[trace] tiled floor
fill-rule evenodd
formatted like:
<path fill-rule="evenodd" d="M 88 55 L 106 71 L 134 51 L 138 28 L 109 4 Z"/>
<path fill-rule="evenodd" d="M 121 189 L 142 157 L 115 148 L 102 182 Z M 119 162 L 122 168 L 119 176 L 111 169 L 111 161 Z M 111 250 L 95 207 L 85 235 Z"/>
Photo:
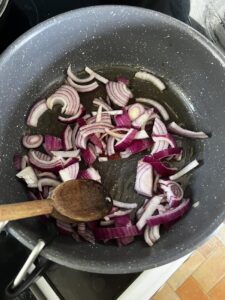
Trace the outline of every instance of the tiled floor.
<path fill-rule="evenodd" d="M 221 300 L 225 300 L 225 224 L 223 224 L 221 228 L 203 245 L 197 250 L 191 256 L 170 278 L 166 283 L 150 300 Z"/>

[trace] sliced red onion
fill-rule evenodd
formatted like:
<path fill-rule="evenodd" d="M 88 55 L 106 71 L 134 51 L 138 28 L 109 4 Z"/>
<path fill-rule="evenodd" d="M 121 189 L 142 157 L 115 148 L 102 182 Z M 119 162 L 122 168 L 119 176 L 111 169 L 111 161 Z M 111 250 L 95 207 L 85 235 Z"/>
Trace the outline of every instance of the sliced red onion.
<path fill-rule="evenodd" d="M 101 183 L 101 178 L 99 172 L 92 167 L 89 168 L 80 172 L 78 177 L 81 179 L 89 179 L 97 181 Z"/>
<path fill-rule="evenodd" d="M 56 223 L 57 227 L 68 233 L 73 233 L 74 231 L 71 225 L 71 224 L 66 223 L 57 219 L 56 218 Z"/>
<path fill-rule="evenodd" d="M 127 203 L 115 200 L 113 200 L 113 205 L 120 208 L 132 209 L 137 207 L 137 203 Z"/>
<path fill-rule="evenodd" d="M 153 141 L 156 142 L 158 142 L 163 141 L 167 143 L 173 148 L 177 147 L 176 146 L 176 142 L 172 136 L 173 135 L 168 134 L 164 135 L 154 135 L 154 134 L 151 136 Z"/>
<path fill-rule="evenodd" d="M 96 117 L 96 123 L 98 123 L 102 121 L 102 106 L 99 106 L 98 109 Z"/>
<path fill-rule="evenodd" d="M 151 110 L 147 110 L 142 114 L 138 117 L 132 122 L 132 126 L 138 129 L 144 128 L 147 123 L 152 114 L 153 114 L 154 110 L 153 109 Z"/>
<path fill-rule="evenodd" d="M 190 207 L 190 199 L 186 199 L 188 200 L 183 200 L 180 205 L 175 208 L 173 208 L 169 210 L 162 214 L 151 216 L 148 218 L 147 222 L 148 226 L 156 226 L 156 225 L 168 223 L 174 221 L 178 219 L 186 213 Z"/>
<path fill-rule="evenodd" d="M 148 72 L 142 71 L 140 71 L 135 74 L 135 78 L 142 79 L 140 80 L 145 80 L 150 82 L 154 85 L 161 91 L 165 90 L 166 88 L 165 84 L 160 80 L 162 79 L 160 79 L 154 75 Z"/>
<path fill-rule="evenodd" d="M 115 153 L 115 147 L 114 149 L 115 142 L 115 138 L 113 136 L 109 136 L 108 140 L 107 141 L 107 152 L 108 156 L 114 155 Z"/>
<path fill-rule="evenodd" d="M 189 172 L 193 169 L 197 167 L 199 164 L 199 162 L 195 159 L 178 172 L 175 174 L 169 177 L 170 180 L 176 180 L 178 179 L 184 175 Z"/>
<path fill-rule="evenodd" d="M 55 156 L 63 158 L 75 158 L 75 157 L 79 159 L 80 150 L 73 150 L 69 151 L 51 151 L 51 153 L 54 157 Z"/>
<path fill-rule="evenodd" d="M 153 107 L 157 109 L 157 110 L 161 115 L 165 121 L 169 120 L 169 115 L 165 108 L 157 101 L 152 99 L 142 98 L 136 98 L 136 101 L 139 102 L 148 104 Z"/>
<path fill-rule="evenodd" d="M 139 230 L 140 230 L 146 225 L 147 221 L 153 215 L 156 210 L 162 199 L 162 196 L 154 196 L 147 204 L 145 209 L 143 213 L 138 221 L 136 225 Z M 157 225 L 159 224 L 154 224 Z"/>
<path fill-rule="evenodd" d="M 197 138 L 201 139 L 208 138 L 208 135 L 207 135 L 203 132 L 202 131 L 198 132 L 191 131 L 183 128 L 179 126 L 179 125 L 174 122 L 173 122 L 168 125 L 168 127 L 169 131 L 178 135 L 191 138 Z"/>
<path fill-rule="evenodd" d="M 131 128 L 131 121 L 129 116 L 127 110 L 125 110 L 124 108 L 123 113 L 122 115 L 118 115 L 114 117 L 115 122 L 117 127 L 120 127 Z"/>
<path fill-rule="evenodd" d="M 119 151 L 118 152 L 126 150 L 127 147 L 131 144 L 134 139 L 136 135 L 137 131 L 136 129 L 131 128 L 127 133 L 120 141 L 115 144 L 115 151 Z"/>
<path fill-rule="evenodd" d="M 112 124 L 110 115 L 108 113 L 104 112 L 102 113 L 101 114 L 101 122 L 109 124 Z M 92 124 L 97 122 L 96 120 L 97 114 L 96 112 L 96 116 L 90 117 L 89 120 L 88 118 L 86 122 L 88 123 L 86 124 Z"/>
<path fill-rule="evenodd" d="M 37 172 L 39 173 L 36 172 L 38 178 L 49 177 L 47 178 L 57 179 L 57 177 L 54 173 L 50 172 Z"/>
<path fill-rule="evenodd" d="M 38 169 L 43 171 L 48 170 L 53 171 L 57 171 L 63 168 L 64 167 L 64 163 L 62 159 L 58 157 L 51 158 L 51 157 L 38 151 L 30 150 L 28 154 L 29 159 L 30 163 Z"/>
<path fill-rule="evenodd" d="M 73 148 L 72 141 L 72 130 L 70 126 L 68 124 L 63 133 L 63 144 L 64 150 L 69 150 Z"/>
<path fill-rule="evenodd" d="M 63 148 L 62 141 L 60 138 L 53 136 L 49 135 L 45 135 L 44 139 L 45 149 L 45 150 L 50 151 L 57 151 L 62 149 Z"/>
<path fill-rule="evenodd" d="M 80 161 L 80 157 L 74 157 L 70 158 L 64 159 L 62 157 L 62 159 L 64 167 L 65 168 L 75 163 L 78 163 Z"/>
<path fill-rule="evenodd" d="M 132 226 L 132 224 L 131 219 L 129 215 L 124 215 L 126 216 L 116 217 L 115 220 L 115 227 L 124 227 L 124 226 L 128 227 Z M 132 237 L 127 237 L 119 239 L 117 239 L 118 246 L 124 246 L 130 244 L 132 241 L 133 243 L 134 237 L 130 236 Z"/>
<path fill-rule="evenodd" d="M 75 91 L 82 92 L 80 93 L 90 92 L 98 88 L 99 86 L 97 82 L 95 81 L 92 83 L 84 85 L 81 85 L 76 83 L 69 77 L 67 77 L 67 80 L 70 85 L 71 86 L 77 90 Z"/>
<path fill-rule="evenodd" d="M 168 133 L 165 125 L 160 119 L 156 118 L 154 122 L 154 123 L 152 131 L 152 135 L 167 135 Z M 151 154 L 153 154 L 168 148 L 169 145 L 167 141 L 161 140 L 162 141 L 157 141 L 154 145 L 152 149 Z"/>
<path fill-rule="evenodd" d="M 97 158 L 95 153 L 93 149 L 90 145 L 90 143 L 87 148 L 88 149 L 81 149 L 81 155 L 84 160 L 86 164 L 90 166 L 91 165 L 95 162 L 96 158 Z"/>
<path fill-rule="evenodd" d="M 123 227 L 107 228 L 102 228 L 100 227 L 96 229 L 94 233 L 97 240 L 108 240 L 122 238 L 140 235 L 144 233 L 140 232 L 135 225 L 133 225 L 128 227 L 127 226 Z"/>
<path fill-rule="evenodd" d="M 129 215 L 132 211 L 132 209 L 128 209 L 126 210 L 120 210 L 114 211 L 114 212 L 109 214 L 104 217 L 105 220 L 108 220 L 112 218 L 122 216 Z"/>
<path fill-rule="evenodd" d="M 134 97 L 133 96 L 131 92 L 124 83 L 110 81 L 106 86 L 106 90 L 109 97 L 113 103 L 121 107 L 122 107 L 126 106 L 130 98 Z"/>
<path fill-rule="evenodd" d="M 142 161 L 139 161 L 138 163 L 136 177 L 135 185 L 135 189 L 137 192 L 138 193 L 145 196 L 150 197 L 152 196 L 153 180 L 153 170 L 150 164 L 146 163 Z"/>
<path fill-rule="evenodd" d="M 165 193 L 168 201 L 171 207 L 175 207 L 179 205 L 181 200 L 183 199 L 184 193 L 182 187 L 177 183 L 173 181 L 167 180 L 159 180 L 160 187 Z"/>
<path fill-rule="evenodd" d="M 76 90 L 72 87 L 68 85 L 62 85 L 58 90 L 47 99 L 47 105 L 50 110 L 52 110 L 55 105 L 62 105 L 61 113 L 72 116 L 76 115 L 79 109 L 80 105 L 80 99 L 78 94 Z"/>
<path fill-rule="evenodd" d="M 110 115 L 108 116 L 113 116 L 122 115 L 123 114 L 123 110 L 111 110 L 109 111 L 110 110 L 106 111 L 103 113 Z M 97 114 L 96 110 L 95 112 L 94 110 L 92 113 L 93 116 L 96 116 Z"/>
<path fill-rule="evenodd" d="M 38 187 L 39 191 L 43 192 L 42 191 L 44 186 L 50 186 L 54 187 L 58 186 L 61 182 L 55 179 L 50 178 L 46 177 L 44 178 L 42 178 L 38 180 Z"/>
<path fill-rule="evenodd" d="M 46 99 L 44 99 L 39 101 L 34 105 L 29 113 L 27 120 L 27 124 L 28 126 L 37 127 L 38 121 L 41 116 L 48 110 L 48 108 L 46 104 Z"/>
<path fill-rule="evenodd" d="M 158 187 L 158 183 L 160 178 L 160 174 L 159 174 L 155 171 L 154 170 L 155 179 L 154 177 L 153 189 L 154 193 L 157 193 Z"/>
<path fill-rule="evenodd" d="M 63 182 L 65 182 L 69 180 L 76 179 L 79 171 L 79 163 L 75 163 L 59 171 L 59 174 Z"/>
<path fill-rule="evenodd" d="M 108 161 L 108 157 L 106 157 L 100 156 L 98 159 L 99 162 L 104 162 Z"/>
<path fill-rule="evenodd" d="M 116 220 L 110 219 L 112 220 L 106 220 L 108 221 L 102 220 L 100 222 L 100 226 L 109 226 L 114 225 L 115 221 Z"/>
<path fill-rule="evenodd" d="M 105 84 L 106 84 L 110 81 L 99 74 L 95 72 L 91 69 L 89 67 L 85 67 L 85 71 L 89 74 L 94 76 L 95 79 Z"/>
<path fill-rule="evenodd" d="M 28 149 L 32 149 L 37 148 L 42 144 L 43 140 L 43 136 L 41 135 L 25 135 L 27 136 L 23 136 L 22 141 L 23 146 Z"/>
<path fill-rule="evenodd" d="M 160 233 L 159 231 L 160 225 L 158 225 L 151 227 L 150 236 L 150 237 L 154 244 L 159 238 L 160 240 Z"/>
<path fill-rule="evenodd" d="M 67 124 L 71 124 L 77 121 L 77 119 L 81 117 L 85 112 L 85 109 L 83 105 L 81 103 L 79 107 L 79 108 L 76 114 L 70 117 L 66 117 L 58 116 L 58 120 L 63 123 Z"/>
<path fill-rule="evenodd" d="M 118 82 L 122 82 L 124 84 L 128 86 L 130 81 L 127 77 L 123 76 L 119 76 L 117 79 Z"/>
<path fill-rule="evenodd" d="M 135 140 L 139 140 L 149 138 L 149 136 L 145 130 L 142 130 L 138 131 L 135 137 Z"/>
<path fill-rule="evenodd" d="M 93 100 L 93 104 L 94 104 L 98 106 L 102 106 L 104 110 L 105 109 L 107 111 L 112 111 L 112 109 L 108 104 L 104 102 L 102 98 L 96 98 Z"/>
<path fill-rule="evenodd" d="M 138 103 L 134 103 L 136 104 L 131 105 L 128 110 L 128 114 L 131 121 L 132 121 L 136 120 L 139 116 L 145 113 L 145 110 L 144 106 Z"/>
<path fill-rule="evenodd" d="M 21 170 L 25 169 L 29 164 L 29 159 L 27 155 L 23 155 L 22 157 L 21 164 Z"/>
<path fill-rule="evenodd" d="M 125 151 L 120 153 L 121 158 L 126 158 L 132 155 L 133 154 L 139 153 L 145 150 L 150 148 L 152 146 L 152 142 L 148 139 L 144 139 L 142 140 L 135 140 L 127 147 Z"/>
<path fill-rule="evenodd" d="M 145 162 L 150 164 L 156 171 L 158 173 L 163 176 L 169 176 L 175 174 L 177 172 L 177 168 L 170 168 L 168 167 L 159 160 L 158 160 L 153 156 L 145 156 L 143 160 Z"/>
<path fill-rule="evenodd" d="M 146 243 L 150 246 L 153 246 L 153 242 L 150 237 L 151 229 L 151 228 L 147 226 L 144 231 L 144 239 Z"/>
<path fill-rule="evenodd" d="M 159 160 L 166 158 L 171 157 L 178 155 L 180 155 L 182 152 L 183 151 L 181 147 L 178 147 L 174 148 L 169 148 L 158 152 L 153 154 L 154 158 L 155 158 Z"/>
<path fill-rule="evenodd" d="M 74 127 L 72 131 L 71 141 L 72 143 L 73 149 L 76 150 L 77 149 L 76 144 L 76 136 L 80 126 L 79 126 L 78 122 Z"/>
<path fill-rule="evenodd" d="M 29 188 L 36 188 L 38 183 L 38 179 L 32 167 L 30 166 L 29 166 L 25 168 L 24 169 L 15 175 L 19 178 L 25 179 L 24 180 Z"/>
<path fill-rule="evenodd" d="M 85 240 L 93 244 L 95 244 L 95 239 L 94 235 L 91 230 L 87 228 L 85 223 L 81 222 L 79 223 L 78 224 L 78 234 Z"/>
<path fill-rule="evenodd" d="M 98 133 L 104 133 L 106 128 L 112 128 L 112 125 L 100 122 L 99 123 L 95 123 L 82 126 L 78 132 L 75 143 L 77 147 L 81 148 L 86 149 L 87 140 L 89 139 L 90 135 Z"/>
<path fill-rule="evenodd" d="M 71 65 L 70 64 L 67 70 L 67 74 L 69 78 L 70 78 L 77 83 L 86 83 L 91 81 L 95 78 L 93 74 L 90 74 L 88 77 L 84 78 L 79 78 L 73 73 L 71 69 Z"/>

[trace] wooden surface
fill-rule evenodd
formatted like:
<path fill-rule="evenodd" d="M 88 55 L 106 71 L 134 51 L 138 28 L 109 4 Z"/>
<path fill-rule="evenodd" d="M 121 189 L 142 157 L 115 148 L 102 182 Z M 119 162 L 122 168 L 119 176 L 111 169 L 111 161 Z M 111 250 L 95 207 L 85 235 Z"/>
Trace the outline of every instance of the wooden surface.
<path fill-rule="evenodd" d="M 221 300 L 225 300 L 225 224 L 223 224 L 208 241 L 197 250 L 193 252 L 192 256 L 174 273 L 166 283 L 150 300 Z"/>

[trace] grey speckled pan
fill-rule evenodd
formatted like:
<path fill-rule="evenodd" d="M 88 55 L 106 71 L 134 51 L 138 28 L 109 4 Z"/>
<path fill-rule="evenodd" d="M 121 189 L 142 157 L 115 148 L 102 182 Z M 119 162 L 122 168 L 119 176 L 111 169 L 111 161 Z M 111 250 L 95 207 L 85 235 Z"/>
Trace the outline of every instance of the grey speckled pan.
<path fill-rule="evenodd" d="M 43 251 L 43 255 L 53 261 L 72 268 L 93 272 L 106 273 L 126 273 L 139 271 L 165 264 L 182 256 L 191 251 L 210 235 L 225 218 L 225 198 L 224 193 L 225 177 L 225 59 L 219 51 L 205 38 L 191 28 L 172 18 L 149 10 L 122 6 L 99 6 L 72 11 L 48 20 L 29 31 L 11 45 L 0 58 L 0 151 L 1 155 L 0 166 L 0 203 L 24 200 L 26 195 L 21 184 L 15 180 L 15 172 L 12 165 L 12 157 L 15 152 L 20 150 L 20 142 L 19 138 L 25 129 L 24 120 L 30 106 L 35 100 L 43 95 L 49 87 L 60 81 L 61 75 L 70 62 L 79 70 L 86 64 L 94 68 L 115 65 L 128 65 L 148 69 L 162 77 L 179 95 L 180 102 L 176 107 L 184 107 L 187 111 L 186 125 L 194 129 L 200 129 L 213 134 L 208 141 L 195 143 L 193 156 L 205 163 L 192 174 L 188 190 L 194 200 L 201 202 L 197 208 L 192 208 L 190 212 L 167 232 L 163 234 L 160 240 L 151 249 L 141 239 L 126 247 L 120 248 L 113 244 L 106 246 L 101 244 L 91 245 L 84 243 L 77 243 L 66 237 L 59 237 Z M 29 248 L 33 247 L 42 233 L 43 227 L 36 219 L 9 223 L 9 230 L 14 236 Z M 122 162 L 116 173 L 112 171 L 112 183 L 116 176 L 125 188 L 123 192 L 126 199 L 132 198 L 131 184 L 126 185 L 128 176 L 133 176 L 134 168 L 132 170 L 132 159 Z"/>

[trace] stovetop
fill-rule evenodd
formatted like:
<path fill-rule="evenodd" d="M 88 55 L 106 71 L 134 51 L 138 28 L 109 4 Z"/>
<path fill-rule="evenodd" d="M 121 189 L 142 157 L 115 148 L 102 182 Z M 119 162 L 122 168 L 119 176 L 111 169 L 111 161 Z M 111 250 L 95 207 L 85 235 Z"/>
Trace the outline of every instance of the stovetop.
<path fill-rule="evenodd" d="M 44 20 L 55 15 L 69 10 L 91 5 L 110 4 L 122 4 L 138 6 L 149 8 L 166 13 L 188 23 L 189 0 L 175 0 L 171 1 L 157 0 L 123 0 L 119 1 L 101 0 L 68 0 L 64 1 L 60 0 L 12 0 L 3 25 L 0 30 L 1 41 L 0 44 L 0 53 L 19 36 L 30 28 Z M 92 274 L 84 272 L 76 271 L 60 266 L 53 264 L 47 273 L 49 279 L 57 289 L 64 300 L 99 300 L 103 299 L 114 300 L 128 287 L 139 274 L 117 275 L 112 275 Z M 0 300 L 7 299 L 4 295 L 4 288 L 15 276 L 30 252 L 7 233 L 0 233 L 0 265 L 1 269 L 0 276 Z M 36 299 L 29 290 L 14 299 Z"/>

